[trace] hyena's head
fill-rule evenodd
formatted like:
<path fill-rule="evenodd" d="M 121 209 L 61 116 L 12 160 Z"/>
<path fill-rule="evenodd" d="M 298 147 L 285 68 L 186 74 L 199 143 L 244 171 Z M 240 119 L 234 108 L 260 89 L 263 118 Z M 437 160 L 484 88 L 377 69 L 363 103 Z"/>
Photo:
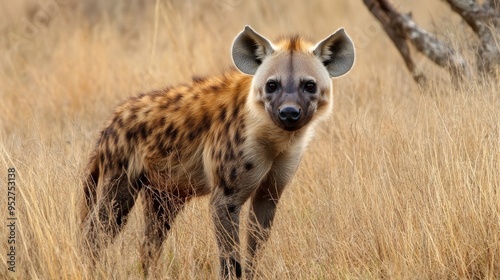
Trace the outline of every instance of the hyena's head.
<path fill-rule="evenodd" d="M 276 125 L 287 131 L 294 131 L 303 127 L 312 120 L 322 116 L 326 116 L 331 110 L 333 102 L 331 78 L 341 76 L 350 70 L 354 62 L 354 48 L 352 42 L 342 28 L 338 30 L 317 44 L 312 44 L 298 37 L 285 38 L 274 44 L 247 26 L 236 38 L 232 47 L 232 55 L 234 63 L 239 70 L 246 74 L 253 75 L 252 87 L 250 97 L 265 110 Z"/>

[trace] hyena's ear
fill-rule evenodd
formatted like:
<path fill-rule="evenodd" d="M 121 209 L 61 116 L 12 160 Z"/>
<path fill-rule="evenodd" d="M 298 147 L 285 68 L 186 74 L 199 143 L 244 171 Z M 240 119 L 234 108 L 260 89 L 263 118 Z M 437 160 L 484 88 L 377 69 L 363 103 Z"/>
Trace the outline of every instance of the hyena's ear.
<path fill-rule="evenodd" d="M 232 46 L 232 59 L 237 68 L 242 72 L 253 76 L 264 59 L 266 57 L 274 52 L 272 45 L 268 40 L 256 32 L 248 26 L 245 26 L 245 28 L 235 39 Z"/>
<path fill-rule="evenodd" d="M 353 66 L 355 56 L 353 43 L 342 27 L 340 29 L 338 30 L 316 45 L 313 53 L 320 59 L 327 69 L 331 77 L 338 77 L 348 72 Z"/>

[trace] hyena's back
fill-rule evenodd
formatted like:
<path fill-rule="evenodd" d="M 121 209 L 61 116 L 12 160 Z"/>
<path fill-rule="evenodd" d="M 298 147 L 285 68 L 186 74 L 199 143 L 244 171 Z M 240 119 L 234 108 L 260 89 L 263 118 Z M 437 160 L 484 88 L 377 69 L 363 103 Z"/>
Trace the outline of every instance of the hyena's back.
<path fill-rule="evenodd" d="M 234 70 L 219 77 L 212 77 L 208 79 L 195 78 L 191 84 L 175 87 L 140 95 L 129 99 L 116 109 L 112 118 L 102 132 L 88 165 L 84 183 L 87 200 L 82 210 L 82 215 L 84 219 L 92 202 L 99 196 L 96 192 L 98 187 L 118 176 L 127 176 L 129 184 L 144 184 L 161 191 L 176 192 L 182 196 L 191 196 L 207 194 L 210 190 L 203 164 L 203 154 L 208 153 L 212 156 L 221 160 L 227 160 L 235 157 L 236 149 L 226 147 L 239 145 L 244 139 L 245 118 L 244 109 L 251 78 Z"/>

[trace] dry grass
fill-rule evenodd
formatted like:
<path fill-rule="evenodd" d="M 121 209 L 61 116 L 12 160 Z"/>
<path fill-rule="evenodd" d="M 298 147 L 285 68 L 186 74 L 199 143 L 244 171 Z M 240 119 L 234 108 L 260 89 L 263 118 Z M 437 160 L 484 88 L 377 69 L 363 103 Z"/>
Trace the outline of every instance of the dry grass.
<path fill-rule="evenodd" d="M 83 278 L 138 279 L 141 274 L 138 264 L 138 245 L 142 235 L 142 218 L 136 208 L 126 229 L 106 252 L 103 262 L 92 272 L 85 268 L 78 247 L 79 230 L 76 207 L 81 195 L 80 175 L 101 127 L 115 105 L 130 95 L 187 80 L 194 74 L 201 75 L 222 72 L 230 63 L 229 48 L 234 36 L 247 24 L 269 37 L 296 31 L 319 40 L 343 25 L 358 43 L 356 68 L 347 76 L 335 81 L 335 110 L 332 118 L 321 127 L 293 182 L 282 199 L 271 238 L 263 253 L 258 269 L 263 279 L 371 279 L 375 278 L 414 279 L 500 278 L 500 99 L 497 80 L 465 82 L 459 89 L 451 87 L 442 72 L 427 64 L 422 65 L 435 82 L 422 91 L 415 86 L 398 55 L 359 1 L 283 1 L 279 2 L 226 0 L 202 1 L 163 1 L 157 4 L 138 0 L 104 2 L 95 0 L 77 4 L 72 1 L 40 1 L 38 5 L 28 1 L 1 2 L 0 43 L 0 96 L 2 112 L 0 117 L 1 221 L 6 222 L 6 173 L 9 166 L 17 168 L 17 213 L 18 217 L 16 274 L 8 272 L 6 267 L 7 229 L 2 225 L 0 279 L 78 279 Z M 209 216 L 207 198 L 193 200 L 177 220 L 171 235 L 164 247 L 158 274 L 161 279 L 203 279 L 216 277 L 216 248 Z M 445 8 L 442 3 L 424 1 L 411 7 L 429 29 L 432 23 L 420 15 L 436 15 Z M 29 21 L 39 21 L 33 33 L 25 23 Z M 442 18 L 434 17 L 435 23 L 444 22 Z M 50 10 L 45 3 L 56 3 Z M 45 19 L 39 13 L 49 11 Z"/>

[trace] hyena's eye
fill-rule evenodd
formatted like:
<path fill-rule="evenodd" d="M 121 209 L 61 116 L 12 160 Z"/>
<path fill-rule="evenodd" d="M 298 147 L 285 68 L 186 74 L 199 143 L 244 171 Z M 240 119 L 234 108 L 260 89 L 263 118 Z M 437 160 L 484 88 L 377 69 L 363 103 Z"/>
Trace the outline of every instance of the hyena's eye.
<path fill-rule="evenodd" d="M 304 91 L 310 93 L 316 93 L 317 87 L 316 83 L 312 81 L 309 81 L 304 84 Z"/>
<path fill-rule="evenodd" d="M 266 83 L 266 93 L 273 93 L 277 91 L 279 86 L 277 82 L 273 80 L 271 80 Z"/>

